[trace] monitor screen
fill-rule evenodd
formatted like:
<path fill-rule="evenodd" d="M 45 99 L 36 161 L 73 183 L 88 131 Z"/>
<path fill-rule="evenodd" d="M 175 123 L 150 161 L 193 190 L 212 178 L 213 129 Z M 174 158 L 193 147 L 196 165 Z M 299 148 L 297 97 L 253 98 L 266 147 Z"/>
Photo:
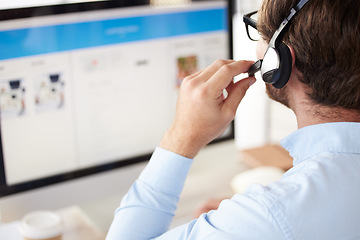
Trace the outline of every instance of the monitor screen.
<path fill-rule="evenodd" d="M 93 3 L 73 4 L 70 9 L 65 5 L 47 6 L 45 11 L 40 7 L 11 10 L 2 10 L 4 14 L 0 23 L 0 111 L 1 137 L 0 176 L 0 197 L 124 166 L 148 159 L 173 119 L 178 91 L 183 78 L 198 71 L 219 58 L 230 58 L 232 54 L 230 12 L 229 2 L 223 1 L 200 1 L 184 6 L 178 7 L 156 8 L 147 5 L 127 6 L 112 4 L 98 4 L 95 11 Z M 233 138 L 233 125 L 229 127 L 217 141 Z"/>

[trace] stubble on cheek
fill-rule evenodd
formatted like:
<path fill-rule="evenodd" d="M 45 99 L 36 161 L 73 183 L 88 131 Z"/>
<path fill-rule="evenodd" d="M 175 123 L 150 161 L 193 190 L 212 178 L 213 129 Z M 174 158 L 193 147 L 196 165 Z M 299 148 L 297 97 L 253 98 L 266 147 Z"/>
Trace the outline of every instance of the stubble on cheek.
<path fill-rule="evenodd" d="M 289 99 L 287 90 L 287 86 L 282 87 L 284 88 L 278 89 L 274 88 L 272 85 L 268 84 L 266 84 L 266 92 L 269 97 L 273 100 L 282 104 L 289 108 L 290 108 L 289 103 Z"/>

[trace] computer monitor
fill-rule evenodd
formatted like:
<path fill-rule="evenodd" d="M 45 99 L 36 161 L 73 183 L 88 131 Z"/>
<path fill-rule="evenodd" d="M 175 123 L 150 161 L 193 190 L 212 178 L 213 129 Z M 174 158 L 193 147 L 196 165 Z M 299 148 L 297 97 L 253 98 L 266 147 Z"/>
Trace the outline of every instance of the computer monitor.
<path fill-rule="evenodd" d="M 0 127 L 1 131 L 0 158 L 0 198 L 97 174 L 147 160 L 173 119 L 178 91 L 183 77 L 198 71 L 219 58 L 232 58 L 232 46 L 231 1 L 200 1 L 177 7 L 155 7 L 141 1 L 117 1 L 113 0 L 31 7 L 0 10 Z M 234 138 L 234 130 L 232 124 L 216 142 Z"/>

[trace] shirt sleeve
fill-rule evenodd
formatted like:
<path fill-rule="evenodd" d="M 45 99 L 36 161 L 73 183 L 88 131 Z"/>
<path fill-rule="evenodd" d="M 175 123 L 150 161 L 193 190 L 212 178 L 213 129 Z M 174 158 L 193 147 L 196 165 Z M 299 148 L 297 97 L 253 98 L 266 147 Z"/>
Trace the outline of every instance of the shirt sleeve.
<path fill-rule="evenodd" d="M 124 239 L 131 240 L 144 240 L 152 239 L 161 235 L 168 230 L 178 203 L 180 194 L 182 190 L 189 170 L 192 163 L 192 160 L 160 148 L 156 148 L 147 166 L 137 179 L 121 202 L 120 207 L 116 210 L 114 219 L 107 236 L 106 240 L 120 240 Z"/>
<path fill-rule="evenodd" d="M 263 239 L 273 239 L 279 240 L 284 239 L 284 235 L 280 229 L 273 211 L 271 211 L 272 205 L 263 195 L 267 188 L 261 187 L 249 194 L 237 194 L 231 199 L 226 200 L 222 202 L 218 210 L 203 214 L 197 219 L 169 231 L 169 227 L 173 217 L 187 174 L 193 160 L 191 160 L 157 147 L 148 165 L 123 199 L 120 206 L 116 211 L 114 219 L 107 236 L 106 240 L 197 240 L 201 239 L 212 240 Z"/>

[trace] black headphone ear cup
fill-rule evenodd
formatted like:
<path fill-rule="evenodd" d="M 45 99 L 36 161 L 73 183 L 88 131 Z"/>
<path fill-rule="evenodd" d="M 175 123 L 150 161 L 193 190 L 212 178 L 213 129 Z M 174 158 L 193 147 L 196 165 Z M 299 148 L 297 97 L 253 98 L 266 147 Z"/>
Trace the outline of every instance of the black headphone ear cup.
<path fill-rule="evenodd" d="M 275 88 L 279 89 L 285 86 L 289 79 L 292 71 L 292 59 L 290 50 L 288 46 L 282 43 L 281 42 L 277 48 L 279 55 L 280 62 L 279 69 L 280 75 L 279 73 L 279 78 L 276 82 L 272 84 Z"/>

